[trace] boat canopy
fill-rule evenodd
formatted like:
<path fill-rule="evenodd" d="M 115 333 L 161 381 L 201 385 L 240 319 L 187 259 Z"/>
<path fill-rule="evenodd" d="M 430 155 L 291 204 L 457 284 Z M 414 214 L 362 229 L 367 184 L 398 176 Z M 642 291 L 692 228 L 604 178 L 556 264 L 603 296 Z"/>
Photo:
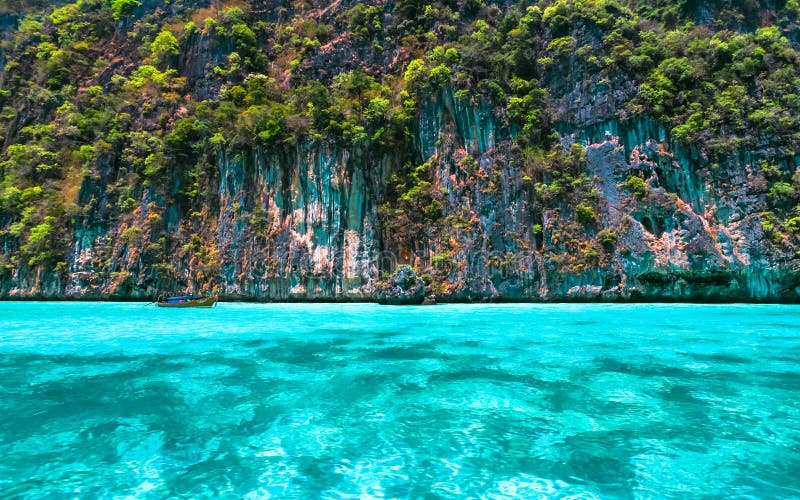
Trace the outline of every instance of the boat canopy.
<path fill-rule="evenodd" d="M 196 300 L 200 298 L 200 297 L 193 295 L 183 295 L 181 296 L 175 296 L 167 297 L 164 301 L 167 303 L 181 303 L 187 301 Z"/>

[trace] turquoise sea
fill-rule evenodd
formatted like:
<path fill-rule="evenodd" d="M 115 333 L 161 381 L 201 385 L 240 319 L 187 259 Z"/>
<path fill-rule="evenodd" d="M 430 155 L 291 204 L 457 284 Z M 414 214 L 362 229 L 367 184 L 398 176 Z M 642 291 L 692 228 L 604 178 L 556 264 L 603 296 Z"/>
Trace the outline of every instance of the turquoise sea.
<path fill-rule="evenodd" d="M 265 305 L 224 303 L 210 310 L 163 310 L 139 303 L 0 303 L 0 498 L 576 498 L 800 498 L 800 306 L 760 305 L 468 305 L 401 308 L 372 305 Z"/>

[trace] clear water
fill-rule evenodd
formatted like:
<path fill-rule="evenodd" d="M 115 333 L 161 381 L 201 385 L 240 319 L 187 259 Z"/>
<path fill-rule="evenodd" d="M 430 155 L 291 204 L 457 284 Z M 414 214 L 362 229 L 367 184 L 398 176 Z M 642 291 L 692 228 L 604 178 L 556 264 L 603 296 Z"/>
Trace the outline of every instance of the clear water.
<path fill-rule="evenodd" d="M 223 305 L 211 310 L 163 310 L 138 304 L 0 303 L 0 496 L 7 498 L 220 497 L 241 498 L 799 498 L 800 490 L 800 308 L 791 306 L 581 305 L 509 305 L 396 308 L 371 305 Z"/>

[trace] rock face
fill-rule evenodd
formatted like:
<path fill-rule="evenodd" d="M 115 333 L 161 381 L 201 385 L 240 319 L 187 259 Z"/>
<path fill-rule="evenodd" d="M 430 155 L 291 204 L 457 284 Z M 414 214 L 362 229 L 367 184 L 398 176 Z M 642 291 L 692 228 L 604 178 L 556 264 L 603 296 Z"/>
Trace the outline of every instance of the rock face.
<path fill-rule="evenodd" d="M 375 296 L 378 302 L 385 305 L 417 305 L 422 304 L 426 297 L 424 280 L 418 276 L 411 266 L 404 265 L 399 267 L 387 282 L 380 284 L 376 287 Z"/>
<path fill-rule="evenodd" d="M 539 206 L 519 164 L 512 162 L 510 137 L 500 135 L 491 110 L 459 104 L 446 92 L 421 113 L 417 138 L 421 156 L 429 159 L 432 188 L 443 193 L 443 223 L 431 225 L 421 239 L 398 239 L 383 226 L 379 211 L 389 173 L 398 168 L 390 157 L 374 159 L 332 146 L 304 145 L 283 156 L 257 149 L 244 154 L 220 150 L 216 158 L 217 198 L 196 220 L 181 219 L 178 207 L 156 207 L 157 198 L 144 195 L 140 221 L 155 213 L 165 219 L 171 234 L 190 234 L 196 226 L 217 244 L 211 255 L 184 248 L 170 257 L 171 271 L 157 273 L 146 263 L 147 242 L 155 238 L 146 225 L 140 241 L 120 239 L 127 226 L 101 226 L 98 213 L 76 227 L 67 278 L 21 268 L 2 282 L 5 296 L 148 298 L 161 288 L 219 289 L 227 297 L 255 300 L 373 300 L 394 304 L 420 304 L 426 295 L 423 282 L 404 265 L 385 287 L 376 286 L 382 271 L 406 262 L 435 276 L 437 301 L 516 300 L 551 301 L 574 300 L 691 300 L 798 301 L 800 275 L 792 257 L 764 233 L 758 211 L 765 198 L 747 191 L 747 177 L 735 173 L 745 167 L 735 164 L 726 172 L 703 176 L 693 171 L 692 161 L 679 149 L 670 151 L 664 137 L 642 125 L 614 128 L 598 137 L 581 130 L 563 138 L 566 142 L 577 141 L 586 157 L 586 173 L 599 194 L 596 221 L 576 226 L 576 215 L 563 209 Z M 644 195 L 634 195 L 623 186 L 634 172 L 648 179 Z M 97 273 L 97 262 L 112 262 L 110 274 Z M 96 188 L 85 184 L 87 198 Z"/>
<path fill-rule="evenodd" d="M 789 179 L 800 163 L 794 155 L 775 149 L 768 134 L 712 163 L 702 151 L 672 138 L 670 125 L 625 107 L 637 94 L 638 84 L 629 74 L 589 75 L 577 67 L 542 74 L 552 112 L 550 123 L 560 145 L 558 165 L 532 162 L 520 142 L 521 127 L 509 119 L 508 110 L 482 93 L 465 95 L 448 82 L 417 96 L 413 115 L 403 129 L 403 150 L 308 134 L 279 142 L 199 139 L 173 161 L 158 182 L 143 181 L 133 174 L 136 156 L 149 156 L 150 150 L 96 140 L 93 157 L 74 171 L 76 190 L 64 189 L 65 207 L 56 215 L 65 218 L 49 265 L 15 256 L 26 243 L 18 236 L 23 215 L 0 215 L 0 298 L 146 299 L 163 290 L 217 291 L 227 298 L 247 300 L 377 301 L 388 304 L 419 304 L 425 299 L 426 285 L 411 266 L 429 279 L 437 301 L 625 301 L 629 300 L 702 301 L 800 301 L 800 245 L 796 234 L 770 232 L 767 215 L 770 196 L 760 163 L 769 160 Z M 242 73 L 232 39 L 217 39 L 212 23 L 208 31 L 185 35 L 175 65 L 185 95 L 145 87 L 140 93 L 174 94 L 177 103 L 219 101 L 231 88 L 214 75 Z M 318 46 L 302 40 L 308 53 L 288 70 L 258 77 L 280 85 L 305 72 L 330 82 L 333 70 L 364 66 L 372 73 L 401 74 L 407 50 L 382 39 L 385 49 L 343 33 Z M 142 3 L 120 23 L 108 50 L 118 50 L 106 69 L 80 83 L 81 92 L 93 85 L 109 94 L 120 74 L 130 76 L 137 65 L 125 55 L 136 52 L 124 40 L 139 15 L 166 15 L 155 1 Z M 8 130 L 6 149 L 15 135 L 40 133 L 28 128 L 69 109 L 53 100 L 47 109 L 22 109 Z M 141 120 L 154 138 L 164 137 L 186 111 L 182 104 Z M 317 22 L 339 22 L 353 1 L 311 11 Z M 255 8 L 252 13 L 273 29 L 285 21 L 282 9 Z M 576 45 L 600 50 L 602 42 L 587 28 L 575 33 Z M 1 14 L 0 34 L 14 32 L 18 17 Z M 169 7 L 176 12 L 192 4 L 205 14 L 213 3 L 185 1 Z M 280 51 L 270 46 L 270 64 L 280 62 Z M 111 114 L 131 120 L 132 110 L 116 103 L 124 111 Z M 0 63 L 14 55 L 4 45 L 0 46 Z M 239 75 L 241 91 L 255 79 Z M 425 205 L 406 203 L 422 192 Z M 382 12 L 384 22 L 392 16 L 391 1 Z M 379 278 L 397 270 L 385 284 Z"/>
<path fill-rule="evenodd" d="M 586 158 L 586 173 L 598 193 L 596 221 L 577 226 L 575 213 L 539 205 L 520 165 L 512 160 L 511 133 L 496 123 L 492 110 L 458 102 L 446 91 L 423 110 L 416 129 L 420 157 L 429 160 L 432 188 L 442 193 L 443 223 L 433 224 L 421 238 L 399 239 L 382 225 L 379 210 L 391 172 L 399 168 L 390 156 L 376 158 L 330 145 L 306 144 L 282 154 L 258 148 L 241 153 L 220 149 L 216 154 L 212 202 L 196 215 L 182 214 L 179 206 L 163 204 L 157 192 L 144 193 L 134 220 L 111 221 L 102 201 L 104 179 L 84 182 L 80 198 L 98 197 L 97 209 L 78 220 L 71 237 L 68 267 L 63 274 L 21 265 L 0 280 L 0 294 L 5 297 L 148 298 L 163 289 L 219 290 L 225 297 L 249 300 L 377 300 L 383 303 L 421 303 L 426 293 L 420 279 L 401 271 L 390 280 L 388 288 L 375 286 L 381 273 L 404 262 L 435 276 L 437 301 L 692 300 L 797 301 L 800 296 L 800 272 L 794 257 L 765 234 L 758 214 L 766 196 L 749 191 L 745 165 L 734 162 L 726 169 L 707 175 L 696 172 L 690 154 L 670 144 L 658 129 L 610 123 L 607 131 L 577 130 L 561 139 L 579 145 Z M 640 197 L 621 186 L 634 172 L 647 178 L 646 192 Z M 215 242 L 211 252 L 176 243 L 195 233 Z M 167 253 L 168 267 L 152 267 L 153 252 Z M 165 223 L 166 232 L 148 224 L 157 217 Z M 143 230 L 131 237 L 125 231 L 135 225 Z M 603 231 L 610 233 L 605 244 L 598 239 Z"/>

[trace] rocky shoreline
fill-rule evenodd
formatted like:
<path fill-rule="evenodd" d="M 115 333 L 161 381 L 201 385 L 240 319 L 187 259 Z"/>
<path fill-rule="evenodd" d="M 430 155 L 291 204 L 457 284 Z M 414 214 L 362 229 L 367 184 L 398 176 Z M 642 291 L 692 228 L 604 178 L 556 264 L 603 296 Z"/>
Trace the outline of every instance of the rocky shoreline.
<path fill-rule="evenodd" d="M 606 289 L 598 285 L 577 285 L 568 289 L 565 295 L 526 297 L 511 297 L 498 294 L 493 296 L 437 296 L 431 283 L 419 275 L 409 265 L 399 266 L 393 275 L 386 280 L 375 284 L 370 295 L 327 297 L 290 296 L 285 299 L 236 295 L 221 295 L 222 302 L 277 303 L 377 303 L 385 305 L 423 305 L 469 303 L 626 303 L 749 303 L 800 304 L 800 285 L 786 289 L 767 297 L 746 296 L 747 288 L 739 287 L 736 278 L 726 274 L 710 273 L 691 275 L 684 273 L 664 274 L 652 273 L 645 277 L 645 282 L 658 285 L 651 290 L 644 292 L 635 287 Z M 0 296 L 1 301 L 107 301 L 114 302 L 131 301 L 148 302 L 152 300 L 139 294 L 126 295 L 44 295 L 22 293 Z"/>

